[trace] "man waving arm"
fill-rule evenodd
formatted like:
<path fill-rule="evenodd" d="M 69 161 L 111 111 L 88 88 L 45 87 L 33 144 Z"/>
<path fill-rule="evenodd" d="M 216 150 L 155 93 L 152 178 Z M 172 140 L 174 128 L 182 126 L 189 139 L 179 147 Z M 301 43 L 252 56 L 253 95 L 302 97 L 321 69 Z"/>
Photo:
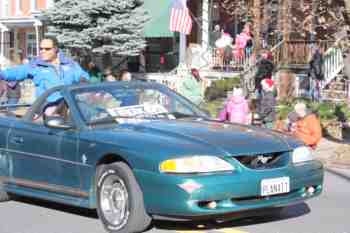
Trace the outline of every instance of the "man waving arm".
<path fill-rule="evenodd" d="M 19 65 L 13 68 L 6 69 L 2 71 L 0 71 L 0 79 L 8 81 L 21 81 L 30 77 L 31 65 L 29 64 L 25 64 L 23 65 Z"/>

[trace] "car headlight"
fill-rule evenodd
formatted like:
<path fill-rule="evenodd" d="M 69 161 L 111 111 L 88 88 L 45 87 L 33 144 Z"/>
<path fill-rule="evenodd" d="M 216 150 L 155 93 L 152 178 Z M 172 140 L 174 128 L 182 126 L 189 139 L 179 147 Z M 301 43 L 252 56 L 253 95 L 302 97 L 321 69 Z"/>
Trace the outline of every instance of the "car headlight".
<path fill-rule="evenodd" d="M 295 149 L 294 149 L 292 157 L 293 163 L 299 163 L 313 160 L 314 159 L 311 151 L 310 148 L 309 148 L 305 146 L 302 146 Z"/>
<path fill-rule="evenodd" d="M 190 157 L 187 157 L 163 161 L 160 165 L 160 171 L 166 173 L 180 173 L 184 174 L 189 173 L 205 173 L 216 172 L 233 171 L 234 167 L 229 163 L 224 160 L 214 156 L 194 156 Z"/>

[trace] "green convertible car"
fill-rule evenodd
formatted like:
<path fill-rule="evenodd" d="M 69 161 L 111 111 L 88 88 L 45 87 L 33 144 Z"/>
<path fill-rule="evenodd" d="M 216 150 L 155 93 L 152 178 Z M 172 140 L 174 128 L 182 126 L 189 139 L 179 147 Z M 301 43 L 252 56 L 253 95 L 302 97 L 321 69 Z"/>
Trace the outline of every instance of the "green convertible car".
<path fill-rule="evenodd" d="M 22 116 L 18 110 L 16 115 L 10 116 L 3 114 L 0 119 L 0 200 L 5 201 L 13 194 L 37 198 L 96 210 L 107 232 L 141 232 L 147 228 L 153 218 L 194 219 L 219 219 L 229 215 L 258 210 L 277 209 L 318 196 L 322 192 L 324 171 L 321 163 L 314 160 L 310 149 L 294 138 L 272 131 L 260 128 L 235 124 L 223 123 L 210 119 L 207 114 L 186 99 L 160 84 L 134 81 L 136 82 L 118 82 L 95 85 L 64 86 L 51 89 L 36 100 Z"/>

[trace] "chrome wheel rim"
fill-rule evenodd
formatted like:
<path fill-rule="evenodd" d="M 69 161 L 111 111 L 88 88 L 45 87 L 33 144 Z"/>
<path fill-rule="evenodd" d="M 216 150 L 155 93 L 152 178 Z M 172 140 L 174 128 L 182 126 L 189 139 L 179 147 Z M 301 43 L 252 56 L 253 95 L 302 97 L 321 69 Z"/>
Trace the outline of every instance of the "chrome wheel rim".
<path fill-rule="evenodd" d="M 123 181 L 116 175 L 109 175 L 103 183 L 101 190 L 100 197 L 100 202 L 101 210 L 106 220 L 112 225 L 117 228 L 123 227 L 126 223 L 128 219 L 129 213 L 129 205 L 128 192 L 126 187 Z"/>

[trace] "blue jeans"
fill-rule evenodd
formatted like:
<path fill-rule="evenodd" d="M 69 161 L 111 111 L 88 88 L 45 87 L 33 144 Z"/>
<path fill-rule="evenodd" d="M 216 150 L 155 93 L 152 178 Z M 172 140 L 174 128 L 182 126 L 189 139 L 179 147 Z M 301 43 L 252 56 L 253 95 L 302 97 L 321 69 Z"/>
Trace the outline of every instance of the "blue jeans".
<path fill-rule="evenodd" d="M 310 82 L 310 96 L 313 101 L 319 102 L 321 100 L 320 89 L 320 84 L 318 80 L 311 79 Z"/>

